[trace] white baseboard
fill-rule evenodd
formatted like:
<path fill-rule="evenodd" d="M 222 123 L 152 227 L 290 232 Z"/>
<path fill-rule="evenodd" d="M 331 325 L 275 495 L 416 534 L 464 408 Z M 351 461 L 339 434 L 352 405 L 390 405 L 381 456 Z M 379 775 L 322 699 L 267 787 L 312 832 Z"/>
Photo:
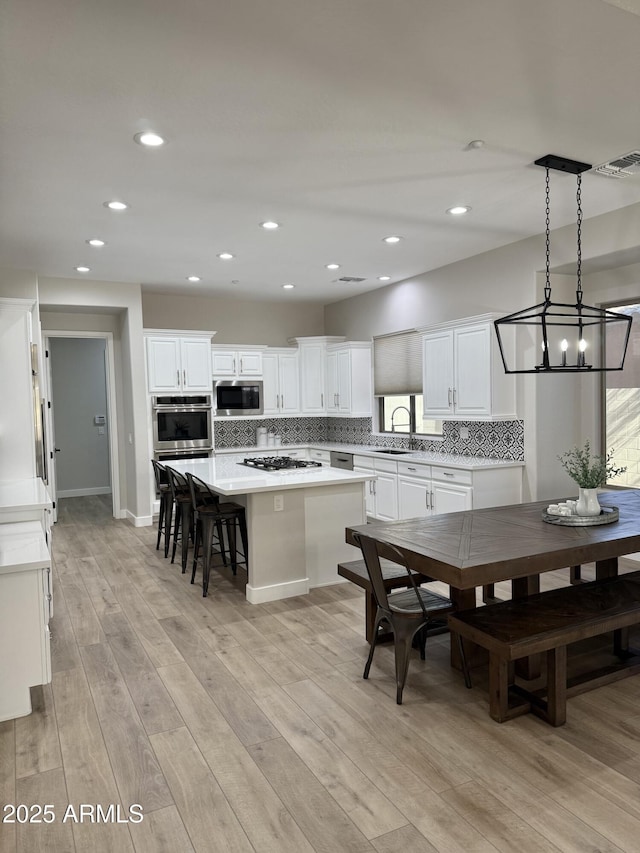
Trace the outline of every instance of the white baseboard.
<path fill-rule="evenodd" d="M 259 587 L 253 587 L 249 584 L 246 585 L 246 597 L 250 604 L 258 604 L 307 594 L 309 591 L 309 578 L 304 578 L 293 581 Z"/>
<path fill-rule="evenodd" d="M 96 495 L 111 494 L 112 490 L 110 486 L 104 487 L 91 487 L 82 489 L 60 490 L 57 491 L 57 497 L 61 498 L 83 496 Z"/>
<path fill-rule="evenodd" d="M 125 517 L 136 527 L 152 526 L 153 520 L 152 515 L 146 516 L 136 516 L 128 510 L 125 511 L 126 514 Z"/>

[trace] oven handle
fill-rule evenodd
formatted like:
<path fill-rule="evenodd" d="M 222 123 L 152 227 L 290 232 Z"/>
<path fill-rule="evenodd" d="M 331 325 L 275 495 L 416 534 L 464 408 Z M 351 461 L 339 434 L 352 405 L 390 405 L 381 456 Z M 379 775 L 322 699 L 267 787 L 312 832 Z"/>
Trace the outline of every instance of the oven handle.
<path fill-rule="evenodd" d="M 156 412 L 193 412 L 206 411 L 211 409 L 210 404 L 198 404 L 191 406 L 186 406 L 182 405 L 178 406 L 156 405 L 152 405 L 152 410 Z"/>

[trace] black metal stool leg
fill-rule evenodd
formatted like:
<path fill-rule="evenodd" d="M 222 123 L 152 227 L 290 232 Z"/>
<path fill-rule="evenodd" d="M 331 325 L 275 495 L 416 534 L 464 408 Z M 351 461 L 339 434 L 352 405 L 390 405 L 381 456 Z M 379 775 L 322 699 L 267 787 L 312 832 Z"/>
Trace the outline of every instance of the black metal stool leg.
<path fill-rule="evenodd" d="M 168 556 L 170 543 L 171 531 L 173 520 L 173 508 L 174 504 L 173 497 L 170 493 L 167 499 L 167 505 L 165 513 L 164 548 L 164 554 L 165 558 Z"/>
<path fill-rule="evenodd" d="M 157 534 L 156 550 L 159 550 L 159 547 L 163 531 L 164 531 L 165 502 L 165 495 L 161 494 L 160 498 L 159 507 L 158 529 Z"/>
<path fill-rule="evenodd" d="M 181 527 L 182 529 L 181 552 L 181 564 L 182 574 L 186 573 L 187 560 L 188 554 L 189 540 L 191 528 L 191 505 L 186 502 L 181 502 L 180 509 L 182 517 Z"/>

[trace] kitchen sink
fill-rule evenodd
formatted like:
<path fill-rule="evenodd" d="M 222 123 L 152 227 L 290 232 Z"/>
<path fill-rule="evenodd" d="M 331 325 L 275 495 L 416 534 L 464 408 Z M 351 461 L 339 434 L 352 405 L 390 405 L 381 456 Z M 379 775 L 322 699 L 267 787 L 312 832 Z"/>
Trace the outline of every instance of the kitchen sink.
<path fill-rule="evenodd" d="M 402 455 L 409 454 L 413 451 L 408 450 L 390 449 L 375 449 L 374 452 L 387 454 L 392 455 Z"/>

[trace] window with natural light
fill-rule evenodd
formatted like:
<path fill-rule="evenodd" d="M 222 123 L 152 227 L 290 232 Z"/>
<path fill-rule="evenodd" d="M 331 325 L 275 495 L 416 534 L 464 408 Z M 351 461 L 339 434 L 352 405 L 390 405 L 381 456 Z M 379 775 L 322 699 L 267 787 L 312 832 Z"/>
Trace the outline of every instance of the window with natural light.
<path fill-rule="evenodd" d="M 379 431 L 400 434 L 435 435 L 442 436 L 442 420 L 423 418 L 423 394 L 405 395 L 386 395 L 379 398 Z"/>

